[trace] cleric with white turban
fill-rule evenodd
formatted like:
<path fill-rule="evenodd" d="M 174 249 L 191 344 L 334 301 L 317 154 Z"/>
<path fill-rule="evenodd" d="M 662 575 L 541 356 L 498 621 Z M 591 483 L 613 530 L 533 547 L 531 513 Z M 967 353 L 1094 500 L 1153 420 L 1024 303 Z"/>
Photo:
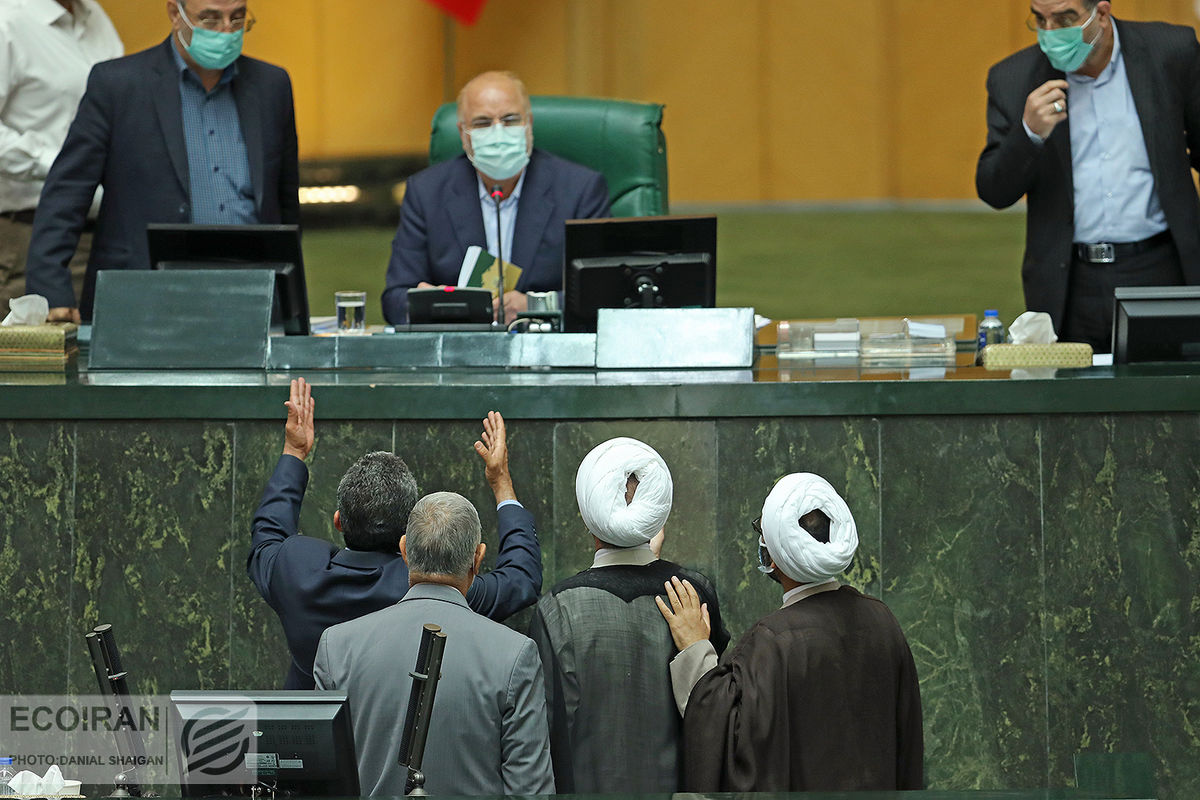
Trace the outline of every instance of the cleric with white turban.
<path fill-rule="evenodd" d="M 845 501 L 825 479 L 812 473 L 793 473 L 779 480 L 765 500 L 762 510 L 762 530 L 767 549 L 775 563 L 788 577 L 800 583 L 813 583 L 827 580 L 843 572 L 850 564 L 858 545 L 857 529 L 852 515 Z M 799 519 L 814 510 L 822 511 L 830 520 L 829 542 L 820 542 L 800 525 Z"/>
<path fill-rule="evenodd" d="M 673 485 L 670 472 L 662 458 L 652 447 L 632 438 L 618 437 L 597 445 L 583 460 L 576 475 L 576 497 L 583 520 L 590 533 L 602 542 L 621 548 L 646 544 L 662 529 L 670 513 L 673 495 Z M 626 502 L 627 483 L 631 476 L 637 480 L 637 488 L 630 502 Z"/>
<path fill-rule="evenodd" d="M 678 791 L 681 758 L 680 717 L 665 667 L 676 650 L 655 602 L 665 582 L 675 576 L 686 579 L 708 611 L 711 628 L 704 633 L 714 652 L 722 652 L 729 641 L 714 585 L 704 574 L 661 557 L 657 547 L 672 506 L 673 483 L 666 463 L 653 448 L 632 438 L 614 438 L 591 449 L 578 468 L 575 487 L 578 506 L 595 550 L 591 566 L 554 584 L 539 600 L 528 632 L 541 657 L 546 689 L 546 708 L 557 791 L 563 794 L 670 794 Z"/>

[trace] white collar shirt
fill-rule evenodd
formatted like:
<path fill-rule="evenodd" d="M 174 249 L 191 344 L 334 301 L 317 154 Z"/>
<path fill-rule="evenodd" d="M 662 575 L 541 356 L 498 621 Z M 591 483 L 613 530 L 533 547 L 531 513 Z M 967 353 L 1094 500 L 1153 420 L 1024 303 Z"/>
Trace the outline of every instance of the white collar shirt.
<path fill-rule="evenodd" d="M 96 0 L 73 0 L 74 15 L 55 0 L 0 0 L 0 211 L 17 211 L 35 208 L 46 175 L 62 145 L 86 87 L 87 79 L 93 64 L 122 56 L 123 46 L 116 30 Z"/>

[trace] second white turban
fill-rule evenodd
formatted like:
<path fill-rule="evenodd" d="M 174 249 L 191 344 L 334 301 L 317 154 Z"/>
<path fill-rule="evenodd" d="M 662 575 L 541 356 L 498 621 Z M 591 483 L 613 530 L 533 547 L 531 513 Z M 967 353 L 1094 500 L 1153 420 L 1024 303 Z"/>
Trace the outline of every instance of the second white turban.
<path fill-rule="evenodd" d="M 762 528 L 767 547 L 775 563 L 788 576 L 802 584 L 823 581 L 842 573 L 850 564 L 858 545 L 856 524 L 846 502 L 826 480 L 812 473 L 795 473 L 786 476 L 777 482 L 764 503 L 762 511 Z M 800 526 L 799 518 L 814 510 L 821 510 L 831 519 L 829 543 L 819 542 Z"/>
<path fill-rule="evenodd" d="M 653 448 L 633 438 L 617 437 L 596 446 L 581 462 L 576 478 L 576 496 L 581 515 L 589 531 L 601 541 L 620 547 L 629 547 L 649 542 L 665 524 L 671 509 L 673 497 L 673 482 L 667 465 Z M 627 482 L 631 474 L 639 480 L 632 501 L 627 504 L 625 498 Z"/>

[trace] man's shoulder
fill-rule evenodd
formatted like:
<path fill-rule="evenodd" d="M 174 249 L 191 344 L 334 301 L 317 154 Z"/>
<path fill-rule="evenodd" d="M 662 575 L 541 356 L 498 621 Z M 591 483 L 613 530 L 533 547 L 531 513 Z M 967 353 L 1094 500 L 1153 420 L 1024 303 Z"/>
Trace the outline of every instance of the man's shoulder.
<path fill-rule="evenodd" d="M 558 595 L 580 589 L 593 589 L 617 596 L 626 602 L 630 602 L 637 597 L 664 593 L 664 582 L 675 576 L 688 580 L 703 593 L 716 597 L 712 582 L 700 572 L 666 560 L 658 559 L 643 565 L 618 565 L 586 569 L 557 583 L 539 601 L 539 605 L 554 603 Z"/>
<path fill-rule="evenodd" d="M 1034 44 L 1017 51 L 994 64 L 989 70 L 989 75 L 1000 75 L 1004 76 L 1023 75 L 1028 73 L 1035 69 L 1041 69 L 1049 66 L 1046 57 L 1038 45 Z"/>
<path fill-rule="evenodd" d="M 411 175 L 406 181 L 407 191 L 434 191 L 440 187 L 456 183 L 471 191 L 472 181 L 475 177 L 475 172 L 466 156 L 463 154 L 425 168 Z"/>
<path fill-rule="evenodd" d="M 531 159 L 531 168 L 552 176 L 557 180 L 572 183 L 582 183 L 589 182 L 597 178 L 603 178 L 602 174 L 596 170 L 535 147 Z"/>
<path fill-rule="evenodd" d="M 266 79 L 274 81 L 290 81 L 290 77 L 284 68 L 266 61 L 243 55 L 239 57 L 237 62 L 239 73 L 257 79 Z"/>
<path fill-rule="evenodd" d="M 695 569 L 669 561 L 661 559 L 654 563 L 660 565 L 660 569 L 671 572 L 672 575 L 677 575 L 682 579 L 686 579 L 694 585 L 702 586 L 708 590 L 715 592 L 714 584 L 705 574 Z"/>
<path fill-rule="evenodd" d="M 170 45 L 166 42 L 161 42 L 146 49 L 110 60 L 97 63 L 91 70 L 94 77 L 129 77 L 144 78 L 150 76 L 152 70 L 170 66 L 169 53 L 167 49 Z"/>
<path fill-rule="evenodd" d="M 1147 52 L 1158 55 L 1184 49 L 1190 50 L 1197 46 L 1196 34 L 1193 27 L 1158 21 L 1133 21 L 1117 20 L 1118 33 L 1123 37 L 1123 48 L 1128 49 L 1131 44 L 1136 43 L 1145 47 Z"/>

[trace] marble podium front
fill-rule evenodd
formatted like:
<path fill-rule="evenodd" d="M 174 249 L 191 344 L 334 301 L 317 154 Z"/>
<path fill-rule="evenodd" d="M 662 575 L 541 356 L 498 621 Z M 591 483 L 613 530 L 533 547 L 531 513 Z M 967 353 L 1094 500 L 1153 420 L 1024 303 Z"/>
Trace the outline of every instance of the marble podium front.
<path fill-rule="evenodd" d="M 1148 751 L 1163 797 L 1200 797 L 1200 499 L 1200 371 L 1148 368 L 1084 372 L 1048 380 L 775 380 L 757 372 L 633 377 L 591 372 L 325 372 L 313 374 L 319 425 L 301 530 L 330 540 L 336 480 L 365 450 L 392 449 L 408 459 L 424 491 L 461 490 L 481 508 L 485 531 L 496 522 L 472 445 L 484 411 L 499 408 L 510 420 L 512 463 L 518 494 L 538 519 L 547 587 L 590 564 L 589 543 L 574 503 L 573 476 L 580 459 L 594 443 L 616 434 L 639 437 L 660 450 L 675 475 L 676 501 L 664 554 L 714 576 L 734 635 L 778 603 L 776 587 L 755 571 L 754 539 L 748 524 L 775 478 L 797 470 L 820 472 L 842 490 L 857 518 L 862 545 L 847 580 L 890 604 L 908 633 L 922 678 L 929 788 L 946 791 L 1071 786 L 1076 751 Z M 82 634 L 100 621 L 114 624 L 134 689 L 145 694 L 192 688 L 266 689 L 281 685 L 287 654 L 277 621 L 245 576 L 249 521 L 279 450 L 288 372 L 229 374 L 81 374 L 54 386 L 0 385 L 1 622 L 9 633 L 0 649 L 0 693 L 91 692 L 94 682 Z"/>

